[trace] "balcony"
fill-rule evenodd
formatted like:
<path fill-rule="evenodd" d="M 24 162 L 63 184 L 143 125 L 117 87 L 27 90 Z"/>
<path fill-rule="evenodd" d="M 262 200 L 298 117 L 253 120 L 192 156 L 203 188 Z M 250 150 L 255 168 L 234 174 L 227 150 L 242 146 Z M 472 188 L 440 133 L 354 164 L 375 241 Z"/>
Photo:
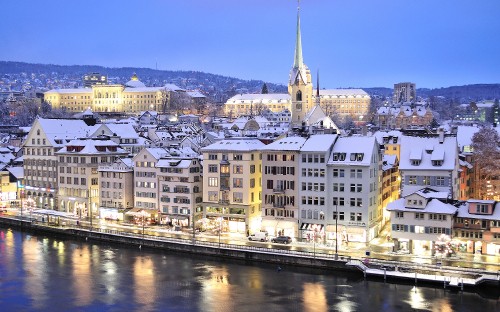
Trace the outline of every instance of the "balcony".
<path fill-rule="evenodd" d="M 273 208 L 285 208 L 285 204 L 281 203 L 274 203 L 273 206 Z"/>
<path fill-rule="evenodd" d="M 230 191 L 230 186 L 228 185 L 221 185 L 220 188 L 221 191 Z"/>
<path fill-rule="evenodd" d="M 217 202 L 221 205 L 229 205 L 230 202 L 229 199 L 221 199 Z"/>
<path fill-rule="evenodd" d="M 273 188 L 273 193 L 278 193 L 282 194 L 285 193 L 285 189 L 280 187 L 278 188 Z"/>

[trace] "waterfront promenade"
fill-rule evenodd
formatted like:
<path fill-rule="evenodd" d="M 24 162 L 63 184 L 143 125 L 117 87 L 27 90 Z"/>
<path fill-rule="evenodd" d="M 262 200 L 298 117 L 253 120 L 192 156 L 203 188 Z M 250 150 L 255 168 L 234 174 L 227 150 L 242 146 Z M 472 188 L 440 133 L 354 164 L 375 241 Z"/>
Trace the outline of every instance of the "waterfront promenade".
<path fill-rule="evenodd" d="M 243 239 L 229 235 L 208 235 L 204 233 L 188 233 L 180 231 L 169 231 L 156 227 L 147 227 L 113 224 L 101 224 L 97 221 L 93 222 L 92 227 L 86 222 L 77 222 L 69 219 L 55 223 L 47 223 L 47 218 L 33 222 L 29 217 L 20 218 L 16 215 L 0 215 L 0 223 L 17 227 L 29 231 L 42 232 L 57 235 L 63 235 L 83 239 L 125 244 L 142 248 L 155 248 L 173 251 L 249 261 L 273 263 L 280 265 L 291 265 L 326 269 L 356 271 L 362 272 L 365 277 L 372 277 L 397 280 L 408 280 L 416 282 L 439 283 L 445 286 L 475 286 L 484 283 L 499 285 L 500 277 L 499 273 L 500 265 L 497 258 L 496 263 L 490 259 L 482 259 L 489 262 L 467 259 L 449 259 L 436 263 L 436 259 L 386 253 L 379 253 L 373 250 L 367 258 L 365 251 L 351 247 L 347 249 L 343 248 L 338 249 L 338 254 L 330 247 L 320 246 L 311 246 L 300 243 L 285 245 L 256 242 L 249 242 Z"/>

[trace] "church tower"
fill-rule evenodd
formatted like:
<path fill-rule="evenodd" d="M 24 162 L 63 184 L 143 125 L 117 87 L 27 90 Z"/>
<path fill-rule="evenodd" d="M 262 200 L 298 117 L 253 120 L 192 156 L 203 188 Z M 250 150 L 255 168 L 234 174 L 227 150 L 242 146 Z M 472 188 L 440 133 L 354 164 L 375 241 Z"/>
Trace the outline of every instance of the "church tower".
<path fill-rule="evenodd" d="M 303 62 L 300 25 L 300 6 L 298 6 L 297 17 L 296 43 L 294 59 L 294 63 L 290 73 L 288 87 L 288 92 L 291 97 L 291 104 L 292 124 L 295 126 L 300 126 L 305 116 L 312 107 L 312 98 L 313 88 L 310 70 Z"/>

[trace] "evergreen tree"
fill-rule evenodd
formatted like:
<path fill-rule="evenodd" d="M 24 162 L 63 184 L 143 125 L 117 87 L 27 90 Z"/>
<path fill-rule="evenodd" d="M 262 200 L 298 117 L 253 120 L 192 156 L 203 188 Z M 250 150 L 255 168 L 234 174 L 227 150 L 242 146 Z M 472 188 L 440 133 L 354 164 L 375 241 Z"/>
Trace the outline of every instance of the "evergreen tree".
<path fill-rule="evenodd" d="M 269 92 L 268 93 L 268 88 L 266 83 L 264 83 L 262 87 L 262 89 L 261 93 L 264 94 L 268 94 Z"/>

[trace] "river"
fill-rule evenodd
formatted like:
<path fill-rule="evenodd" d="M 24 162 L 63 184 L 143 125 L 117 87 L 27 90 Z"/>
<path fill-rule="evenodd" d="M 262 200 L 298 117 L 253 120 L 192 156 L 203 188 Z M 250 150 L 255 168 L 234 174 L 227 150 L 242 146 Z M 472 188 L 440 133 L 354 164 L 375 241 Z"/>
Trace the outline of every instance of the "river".
<path fill-rule="evenodd" d="M 442 311 L 500 311 L 500 305 L 496 290 L 486 298 L 472 292 L 454 292 L 437 287 L 419 287 L 375 281 L 366 281 L 357 274 L 325 272 L 259 264 L 247 265 L 237 262 L 121 246 L 38 236 L 0 227 L 0 311 L 229 311 Z"/>

